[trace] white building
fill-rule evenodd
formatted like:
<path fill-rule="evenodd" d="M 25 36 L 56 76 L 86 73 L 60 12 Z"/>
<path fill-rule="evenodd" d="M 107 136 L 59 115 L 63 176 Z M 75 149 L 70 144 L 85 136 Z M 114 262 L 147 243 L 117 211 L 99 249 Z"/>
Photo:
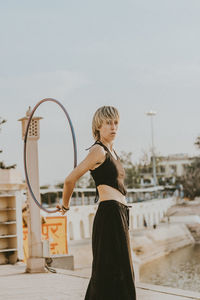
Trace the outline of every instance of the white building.
<path fill-rule="evenodd" d="M 158 174 L 164 174 L 165 177 L 178 176 L 182 176 L 184 173 L 187 166 L 190 165 L 194 157 L 190 157 L 186 154 L 172 154 L 174 155 L 165 156 L 161 156 L 157 158 L 159 159 L 158 166 Z"/>
<path fill-rule="evenodd" d="M 191 157 L 187 154 L 171 154 L 173 155 L 164 156 L 160 156 L 156 157 L 157 164 L 156 169 L 156 174 L 158 179 L 162 179 L 162 181 L 170 180 L 172 184 L 174 182 L 175 182 L 176 177 L 180 177 L 184 175 L 185 170 L 187 166 L 191 164 L 195 157 Z M 153 175 L 152 167 L 149 165 L 143 167 L 141 174 L 143 178 L 142 177 L 141 184 L 142 186 L 149 185 L 153 185 Z"/>

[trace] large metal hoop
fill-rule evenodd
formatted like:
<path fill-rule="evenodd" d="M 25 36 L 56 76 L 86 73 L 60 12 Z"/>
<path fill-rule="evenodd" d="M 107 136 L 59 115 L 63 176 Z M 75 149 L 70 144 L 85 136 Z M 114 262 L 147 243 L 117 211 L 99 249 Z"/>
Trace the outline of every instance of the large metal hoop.
<path fill-rule="evenodd" d="M 29 117 L 28 121 L 24 138 L 24 164 L 25 176 L 28 188 L 31 195 L 33 199 L 39 208 L 48 213 L 54 213 L 60 210 L 58 209 L 54 210 L 50 210 L 46 209 L 39 203 L 34 194 L 29 180 L 27 169 L 26 152 L 27 152 L 26 148 L 27 142 L 28 133 L 30 124 L 35 111 L 42 103 L 47 102 L 53 102 L 57 104 L 61 107 L 65 114 L 69 123 L 71 131 L 73 143 L 74 157 L 74 169 L 77 165 L 77 148 L 75 134 L 71 119 L 70 119 L 69 115 L 66 110 L 64 106 L 57 100 L 52 98 L 45 98 L 37 103 L 33 109 Z"/>

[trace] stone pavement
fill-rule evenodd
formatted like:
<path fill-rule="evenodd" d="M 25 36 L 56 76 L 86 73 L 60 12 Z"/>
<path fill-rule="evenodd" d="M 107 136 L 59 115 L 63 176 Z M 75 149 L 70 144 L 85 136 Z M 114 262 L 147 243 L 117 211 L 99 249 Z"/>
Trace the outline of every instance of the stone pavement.
<path fill-rule="evenodd" d="M 29 274 L 25 273 L 25 265 L 21 262 L 14 265 L 0 265 L 0 299 L 5 300 L 83 300 L 88 285 L 91 269 L 87 268 L 80 270 L 71 271 L 69 270 L 57 269 L 57 273 L 51 273 L 51 272 L 35 274 Z M 136 283 L 137 291 L 137 300 L 183 300 L 200 299 L 200 294 L 193 292 L 152 285 L 141 283 Z M 114 298 L 109 300 L 115 300 Z"/>

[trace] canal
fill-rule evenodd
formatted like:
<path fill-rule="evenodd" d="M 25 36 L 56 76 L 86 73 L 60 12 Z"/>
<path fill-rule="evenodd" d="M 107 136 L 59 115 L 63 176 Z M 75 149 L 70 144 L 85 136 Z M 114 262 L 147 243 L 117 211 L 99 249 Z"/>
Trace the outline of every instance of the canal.
<path fill-rule="evenodd" d="M 140 270 L 140 276 L 141 282 L 149 283 L 153 284 L 160 285 L 198 292 L 200 292 L 200 244 L 195 244 L 183 248 L 176 251 L 164 257 L 157 259 L 150 263 L 145 264 Z"/>

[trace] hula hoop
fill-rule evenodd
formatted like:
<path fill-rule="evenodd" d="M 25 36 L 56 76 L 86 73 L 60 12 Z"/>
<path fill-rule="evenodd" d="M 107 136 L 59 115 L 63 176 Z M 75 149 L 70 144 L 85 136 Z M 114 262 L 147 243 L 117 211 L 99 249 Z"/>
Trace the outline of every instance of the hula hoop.
<path fill-rule="evenodd" d="M 49 210 L 43 207 L 36 198 L 31 187 L 27 170 L 27 165 L 26 156 L 27 150 L 26 144 L 27 146 L 27 140 L 29 128 L 33 115 L 36 110 L 42 103 L 47 102 L 53 102 L 59 105 L 65 114 L 66 117 L 70 126 L 72 137 L 73 142 L 74 158 L 74 169 L 77 165 L 77 148 L 75 134 L 74 129 L 70 118 L 65 108 L 60 102 L 55 99 L 51 98 L 45 98 L 37 103 L 33 109 L 29 117 L 28 121 L 24 138 L 24 164 L 25 176 L 28 188 L 33 200 L 34 200 L 38 207 L 44 211 L 48 213 L 54 213 L 61 210 L 58 209 L 54 210 Z"/>

